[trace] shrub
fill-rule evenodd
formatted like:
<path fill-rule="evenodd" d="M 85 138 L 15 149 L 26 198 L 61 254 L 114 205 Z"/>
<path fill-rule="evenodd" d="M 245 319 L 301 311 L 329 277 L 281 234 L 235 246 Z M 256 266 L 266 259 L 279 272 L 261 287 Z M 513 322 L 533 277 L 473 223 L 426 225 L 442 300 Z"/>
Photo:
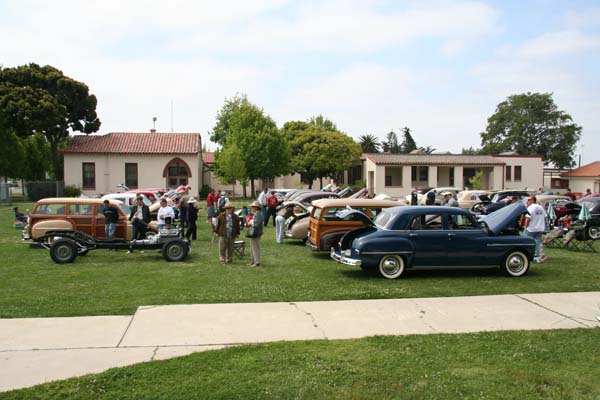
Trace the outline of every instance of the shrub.
<path fill-rule="evenodd" d="M 37 182 L 26 182 L 26 186 L 27 194 L 30 200 L 35 202 L 41 199 L 51 197 L 57 197 L 57 181 L 39 181 Z"/>
<path fill-rule="evenodd" d="M 64 188 L 64 196 L 67 197 L 77 197 L 81 196 L 82 192 L 80 188 L 74 185 L 69 185 Z"/>
<path fill-rule="evenodd" d="M 210 192 L 211 191 L 211 187 L 209 185 L 205 184 L 204 184 L 201 189 L 199 193 L 199 197 L 202 198 L 206 198 Z"/>

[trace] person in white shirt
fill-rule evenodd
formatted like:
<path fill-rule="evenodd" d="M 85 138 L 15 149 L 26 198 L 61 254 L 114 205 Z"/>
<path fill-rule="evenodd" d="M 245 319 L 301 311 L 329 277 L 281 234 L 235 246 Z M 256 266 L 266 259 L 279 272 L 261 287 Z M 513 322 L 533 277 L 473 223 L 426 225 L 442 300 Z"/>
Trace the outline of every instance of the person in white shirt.
<path fill-rule="evenodd" d="M 157 216 L 157 220 L 158 228 L 160 229 L 165 227 L 167 219 L 169 216 L 172 224 L 173 219 L 175 218 L 175 214 L 173 208 L 167 205 L 167 201 L 164 197 L 160 202 L 161 206 L 158 211 Z"/>
<path fill-rule="evenodd" d="M 268 189 L 264 188 L 259 195 L 257 199 L 258 202 L 261 207 L 261 214 L 263 218 L 263 221 L 266 220 L 266 215 L 268 211 L 267 202 L 267 195 Z"/>
<path fill-rule="evenodd" d="M 542 236 L 546 229 L 546 219 L 547 215 L 543 207 L 538 204 L 535 196 L 531 196 L 527 201 L 527 206 L 528 215 L 526 215 L 526 226 L 525 233 L 526 235 L 534 238 L 536 243 L 535 249 L 534 262 L 541 262 L 545 260 L 540 255 L 541 252 Z"/>

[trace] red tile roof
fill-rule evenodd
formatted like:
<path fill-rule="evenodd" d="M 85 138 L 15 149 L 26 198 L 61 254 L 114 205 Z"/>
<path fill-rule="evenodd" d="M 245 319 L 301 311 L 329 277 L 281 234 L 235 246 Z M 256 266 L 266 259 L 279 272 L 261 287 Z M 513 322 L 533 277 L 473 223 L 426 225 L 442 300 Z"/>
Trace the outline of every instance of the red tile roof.
<path fill-rule="evenodd" d="M 560 174 L 561 177 L 600 177 L 600 161 L 596 161 L 591 163 L 564 173 Z"/>
<path fill-rule="evenodd" d="M 62 152 L 67 153 L 99 153 L 122 154 L 198 154 L 201 150 L 201 137 L 199 133 L 138 133 L 116 132 L 103 135 L 78 135 L 74 136 L 72 143 Z"/>
<path fill-rule="evenodd" d="M 214 152 L 203 152 L 202 155 L 202 160 L 204 164 L 214 164 L 215 161 Z"/>

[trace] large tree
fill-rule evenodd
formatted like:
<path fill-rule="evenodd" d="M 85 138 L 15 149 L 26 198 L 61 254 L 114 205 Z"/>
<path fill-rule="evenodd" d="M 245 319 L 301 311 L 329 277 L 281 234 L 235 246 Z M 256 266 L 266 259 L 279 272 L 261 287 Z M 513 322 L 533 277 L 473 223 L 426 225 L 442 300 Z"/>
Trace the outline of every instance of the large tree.
<path fill-rule="evenodd" d="M 406 127 L 405 126 L 402 130 L 403 134 L 403 140 L 401 144 L 400 145 L 400 152 L 406 154 L 407 154 L 417 149 L 417 147 L 416 143 L 412 137 L 410 128 Z"/>
<path fill-rule="evenodd" d="M 274 121 L 260 108 L 252 103 L 244 96 L 235 106 L 231 106 L 233 100 L 227 100 L 224 106 L 218 115 L 217 125 L 219 125 L 222 116 L 227 115 L 226 122 L 227 127 L 223 132 L 223 138 L 219 138 L 223 143 L 223 151 L 227 150 L 229 146 L 235 145 L 239 150 L 240 157 L 247 175 L 246 178 L 250 180 L 252 194 L 254 195 L 254 179 L 269 179 L 288 173 L 289 153 L 286 141 L 278 130 Z"/>
<path fill-rule="evenodd" d="M 66 76 L 59 70 L 51 66 L 40 66 L 34 63 L 13 68 L 0 68 L 0 113 L 4 114 L 8 126 L 12 128 L 18 136 L 24 137 L 39 134 L 43 134 L 50 146 L 54 176 L 59 180 L 63 177 L 60 149 L 60 145 L 68 137 L 70 132 L 76 131 L 88 134 L 98 131 L 100 123 L 96 113 L 97 100 L 95 96 L 89 93 L 89 87 L 83 83 Z"/>
<path fill-rule="evenodd" d="M 386 140 L 382 142 L 382 147 L 384 152 L 395 154 L 397 154 L 401 152 L 401 147 L 398 141 L 398 138 L 396 133 L 392 130 L 386 136 Z"/>
<path fill-rule="evenodd" d="M 360 146 L 350 137 L 339 131 L 331 131 L 319 124 L 314 124 L 312 120 L 308 122 L 298 121 L 292 121 L 285 123 L 282 129 L 282 133 L 289 143 L 291 160 L 290 167 L 292 172 L 300 174 L 311 189 L 314 180 L 337 175 L 359 162 L 362 151 Z"/>
<path fill-rule="evenodd" d="M 574 123 L 571 116 L 557 107 L 552 97 L 552 93 L 529 93 L 512 95 L 498 105 L 494 114 L 488 118 L 488 124 L 485 132 L 481 132 L 482 151 L 493 154 L 503 152 L 512 151 L 522 154 L 537 154 L 543 156 L 545 164 L 552 163 L 558 167 L 569 167 L 574 165 L 574 155 L 577 143 L 580 137 L 581 127 Z"/>
<path fill-rule="evenodd" d="M 8 127 L 1 115 L 0 116 L 0 177 L 22 178 L 22 174 L 25 168 L 24 167 L 26 162 L 25 151 L 22 139 L 15 134 L 14 130 Z"/>
<path fill-rule="evenodd" d="M 223 184 L 232 184 L 235 192 L 235 186 L 236 180 L 240 182 L 243 188 L 243 196 L 246 197 L 247 174 L 240 149 L 234 144 L 230 144 L 219 151 L 215 152 L 215 174 Z"/>
<path fill-rule="evenodd" d="M 375 135 L 368 134 L 359 136 L 358 142 L 361 147 L 363 153 L 379 153 L 380 149 L 379 150 L 380 145 L 378 139 Z"/>
<path fill-rule="evenodd" d="M 232 99 L 226 99 L 223 107 L 219 110 L 216 118 L 217 120 L 210 135 L 210 139 L 212 142 L 221 146 L 225 145 L 230 128 L 232 115 L 240 108 L 242 104 L 248 104 L 249 102 L 246 94 L 236 94 Z"/>

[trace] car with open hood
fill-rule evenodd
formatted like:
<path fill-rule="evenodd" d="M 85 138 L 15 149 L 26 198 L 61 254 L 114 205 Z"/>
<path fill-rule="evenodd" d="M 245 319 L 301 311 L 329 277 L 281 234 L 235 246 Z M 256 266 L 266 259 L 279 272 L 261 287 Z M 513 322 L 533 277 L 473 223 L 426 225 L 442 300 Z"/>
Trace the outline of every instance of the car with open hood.
<path fill-rule="evenodd" d="M 506 207 L 479 220 L 469 211 L 454 207 L 425 206 L 413 207 L 396 207 L 383 210 L 375 219 L 372 225 L 350 232 L 343 236 L 337 248 L 331 250 L 331 257 L 340 263 L 365 269 L 376 269 L 385 278 L 394 279 L 402 276 L 407 268 L 429 267 L 478 266 L 498 265 L 509 276 L 518 277 L 527 274 L 534 255 L 535 243 L 534 238 L 518 235 L 518 221 L 521 215 L 527 212 L 526 206 L 519 202 Z"/>

